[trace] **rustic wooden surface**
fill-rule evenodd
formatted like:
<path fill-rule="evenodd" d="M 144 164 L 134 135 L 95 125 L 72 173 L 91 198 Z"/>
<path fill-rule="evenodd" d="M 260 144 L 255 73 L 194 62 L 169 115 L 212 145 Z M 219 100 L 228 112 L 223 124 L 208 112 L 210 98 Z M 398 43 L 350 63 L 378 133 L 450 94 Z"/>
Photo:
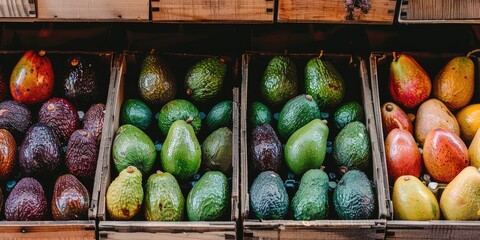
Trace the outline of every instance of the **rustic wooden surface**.
<path fill-rule="evenodd" d="M 471 20 L 476 20 L 480 23 L 480 1 L 476 0 L 409 0 L 411 1 L 403 0 L 401 2 L 401 9 L 400 20 Z"/>
<path fill-rule="evenodd" d="M 316 22 L 339 23 L 362 23 L 389 24 L 393 24 L 394 14 L 395 16 L 396 0 L 370 0 L 371 6 L 370 11 L 366 14 L 361 13 L 360 9 L 355 9 L 354 16 L 354 20 L 346 20 L 347 13 L 345 10 L 345 1 L 343 0 L 317 1 L 303 0 L 278 0 L 278 22 L 287 22 L 291 23 L 302 22 Z"/>
<path fill-rule="evenodd" d="M 16 239 L 49 239 L 62 240 L 66 239 L 73 240 L 90 240 L 95 239 L 95 221 L 41 221 L 23 222 L 11 221 L 7 222 L 1 222 L 0 229 L 0 239 Z"/>
<path fill-rule="evenodd" d="M 36 12 L 35 3 L 34 1 L 26 0 L 0 0 L 0 18 L 5 18 L 32 17 L 36 17 Z"/>
<path fill-rule="evenodd" d="M 480 228 L 480 223 L 477 221 L 452 221 L 439 220 L 435 221 L 387 221 L 387 228 L 386 239 L 479 239 L 478 233 Z"/>
<path fill-rule="evenodd" d="M 152 12 L 152 20 L 158 22 L 173 22 L 194 21 L 198 22 L 207 21 L 250 22 L 269 22 L 273 23 L 274 19 L 274 0 L 205 0 L 201 1 L 189 0 L 151 0 Z"/>
<path fill-rule="evenodd" d="M 104 0 L 90 1 L 68 0 L 38 0 L 38 18 L 43 20 L 66 19 L 117 19 L 140 20 L 149 20 L 149 0 L 137 0 L 133 1 L 129 0 Z"/>

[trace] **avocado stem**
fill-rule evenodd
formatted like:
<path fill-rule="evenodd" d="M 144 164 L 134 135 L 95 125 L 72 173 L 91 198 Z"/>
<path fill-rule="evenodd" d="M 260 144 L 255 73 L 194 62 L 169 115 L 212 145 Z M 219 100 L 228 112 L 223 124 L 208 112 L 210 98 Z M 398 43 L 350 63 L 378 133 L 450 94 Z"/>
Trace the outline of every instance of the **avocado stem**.
<path fill-rule="evenodd" d="M 164 173 L 160 170 L 157 170 L 156 172 L 157 174 L 161 174 Z"/>
<path fill-rule="evenodd" d="M 77 58 L 73 58 L 71 61 L 71 66 L 75 67 L 76 66 L 79 64 L 79 60 Z"/>
<path fill-rule="evenodd" d="M 188 88 L 187 87 L 186 94 L 190 96 L 190 94 L 191 96 L 193 92 L 192 89 Z"/>
<path fill-rule="evenodd" d="M 54 104 L 50 104 L 47 106 L 47 110 L 49 111 L 53 111 L 55 109 L 55 105 Z"/>
<path fill-rule="evenodd" d="M 306 95 L 305 97 L 307 100 L 312 101 L 313 99 L 314 98 L 310 95 Z"/>
<path fill-rule="evenodd" d="M 129 173 L 133 173 L 134 172 L 134 168 L 132 166 L 128 166 L 127 168 L 127 172 Z"/>
<path fill-rule="evenodd" d="M 225 59 L 224 58 L 220 58 L 219 60 L 221 63 L 225 63 Z"/>
<path fill-rule="evenodd" d="M 46 51 L 44 50 L 40 50 L 38 53 L 39 55 L 43 57 L 46 53 Z"/>
<path fill-rule="evenodd" d="M 386 110 L 389 112 L 393 110 L 393 106 L 391 104 L 387 104 L 386 106 Z"/>
<path fill-rule="evenodd" d="M 320 170 L 324 171 L 325 170 L 325 166 L 321 166 L 320 169 Z"/>
<path fill-rule="evenodd" d="M 324 51 L 322 50 L 320 50 L 320 53 L 318 57 L 316 58 L 320 59 L 323 55 Z"/>
<path fill-rule="evenodd" d="M 344 166 L 341 166 L 340 168 L 340 172 L 342 175 L 348 172 L 349 171 L 348 167 Z"/>
<path fill-rule="evenodd" d="M 188 118 L 184 121 L 188 124 L 190 124 L 193 120 L 193 118 L 191 117 Z"/>
<path fill-rule="evenodd" d="M 149 53 L 151 54 L 155 54 L 155 49 L 152 48 Z"/>
<path fill-rule="evenodd" d="M 396 61 L 397 61 L 399 57 L 398 56 L 396 52 L 391 53 L 393 54 L 393 60 Z"/>
<path fill-rule="evenodd" d="M 466 57 L 470 57 L 473 53 L 477 53 L 480 52 L 480 49 L 475 49 L 467 53 Z"/>

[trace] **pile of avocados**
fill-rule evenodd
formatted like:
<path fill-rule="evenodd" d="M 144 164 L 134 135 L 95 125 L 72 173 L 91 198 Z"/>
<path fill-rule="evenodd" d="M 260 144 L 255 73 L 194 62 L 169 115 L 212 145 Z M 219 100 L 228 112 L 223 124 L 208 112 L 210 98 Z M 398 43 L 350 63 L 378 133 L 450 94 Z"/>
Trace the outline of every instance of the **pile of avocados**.
<path fill-rule="evenodd" d="M 95 54 L 72 54 L 62 53 L 50 54 L 44 50 L 38 51 L 28 50 L 23 55 L 11 54 L 2 55 L 2 66 L 3 70 L 0 74 L 0 137 L 0 212 L 6 221 L 73 220 L 87 220 L 90 201 L 96 169 L 105 112 L 105 90 L 110 71 L 107 57 Z"/>
<path fill-rule="evenodd" d="M 112 146 L 112 181 L 108 187 L 106 195 L 106 207 L 109 220 L 185 221 L 215 221 L 229 219 L 232 166 L 232 113 L 233 105 L 231 92 L 228 88 L 230 80 L 229 69 L 231 61 L 218 57 L 183 56 L 154 53 L 153 49 L 150 53 L 138 56 L 139 61 L 126 63 L 130 70 L 127 74 L 125 86 L 132 91 L 126 91 L 120 114 L 120 125 L 115 133 Z"/>
<path fill-rule="evenodd" d="M 322 55 L 312 58 L 304 55 L 280 56 L 265 56 L 253 58 L 249 64 L 250 90 L 261 90 L 259 96 L 249 93 L 248 112 L 248 154 L 250 219 L 269 220 L 291 219 L 304 221 L 330 219 L 352 220 L 373 218 L 376 210 L 376 198 L 372 176 L 372 162 L 370 140 L 365 124 L 364 111 L 358 89 L 361 84 L 356 66 L 350 66 L 347 59 L 331 59 Z"/>

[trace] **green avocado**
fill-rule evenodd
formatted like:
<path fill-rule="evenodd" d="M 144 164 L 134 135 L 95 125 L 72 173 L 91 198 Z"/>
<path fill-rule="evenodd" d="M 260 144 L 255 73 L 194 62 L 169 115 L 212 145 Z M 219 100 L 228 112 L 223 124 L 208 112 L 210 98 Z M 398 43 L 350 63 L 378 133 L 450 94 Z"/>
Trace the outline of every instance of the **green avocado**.
<path fill-rule="evenodd" d="M 148 55 L 146 56 L 142 63 L 140 67 L 140 71 L 138 83 L 139 92 L 143 99 L 153 104 L 160 104 L 165 103 L 174 99 L 177 90 L 176 81 L 173 75 L 170 70 L 167 66 L 165 62 L 161 60 L 159 56 L 153 53 L 153 51 Z"/>
<path fill-rule="evenodd" d="M 317 169 L 321 167 L 325 159 L 327 140 L 329 132 L 328 126 L 319 119 L 315 119 L 310 122 L 293 133 L 288 140 L 285 146 L 285 160 L 288 167 L 295 175 L 300 176 L 302 175 L 310 169 Z"/>
<path fill-rule="evenodd" d="M 222 173 L 218 171 L 207 171 L 194 186 L 188 194 L 186 207 L 187 209 L 187 214 L 190 221 L 211 221 L 220 220 L 225 213 L 229 206 L 230 195 L 228 182 L 226 176 Z"/>
<path fill-rule="evenodd" d="M 265 70 L 262 78 L 260 83 L 261 93 L 263 97 L 267 102 L 273 106 L 277 106 L 281 105 L 285 103 L 290 99 L 297 95 L 298 91 L 297 82 L 297 72 L 295 63 L 288 57 L 284 56 L 274 56 L 269 62 Z"/>
<path fill-rule="evenodd" d="M 117 130 L 113 142 L 112 152 L 114 164 L 118 172 L 120 172 L 129 166 L 134 166 L 140 170 L 144 174 L 149 173 L 154 165 L 157 153 L 154 145 L 151 139 L 141 129 L 129 124 L 121 125 Z"/>
<path fill-rule="evenodd" d="M 267 124 L 271 124 L 272 118 L 272 114 L 268 107 L 262 103 L 260 102 L 253 102 L 250 107 L 248 117 L 249 115 L 249 123 L 252 124 L 252 128 L 254 128 L 258 126 L 266 123 Z"/>
<path fill-rule="evenodd" d="M 120 114 L 121 124 L 131 124 L 145 131 L 150 125 L 152 120 L 152 113 L 149 107 L 145 103 L 140 100 L 136 99 L 127 99 L 122 105 Z"/>
<path fill-rule="evenodd" d="M 349 123 L 353 121 L 358 121 L 362 122 L 364 119 L 364 112 L 363 108 L 359 103 L 354 101 L 350 101 L 350 102 L 345 103 L 336 110 L 334 114 L 334 122 L 335 126 L 339 129 L 341 129 Z"/>
<path fill-rule="evenodd" d="M 333 195 L 333 200 L 336 212 L 340 219 L 345 220 L 353 220 L 368 219 L 372 217 L 375 207 L 375 195 L 371 184 L 368 178 L 363 172 L 356 170 L 351 170 L 344 175 L 338 183 Z"/>
<path fill-rule="evenodd" d="M 312 96 L 303 94 L 296 97 L 290 100 L 285 104 L 280 113 L 278 120 L 278 130 L 280 137 L 286 140 L 297 130 L 302 127 L 306 124 L 315 119 L 321 119 L 321 113 L 317 103 L 313 100 Z"/>
<path fill-rule="evenodd" d="M 261 220 L 281 220 L 285 218 L 288 211 L 289 203 L 289 199 L 288 194 L 282 180 L 278 174 L 272 171 L 266 171 L 261 173 L 260 173 L 254 181 L 250 189 L 250 204 L 252 211 L 257 218 Z"/>
<path fill-rule="evenodd" d="M 305 81 L 306 93 L 311 95 L 317 102 L 320 108 L 326 108 L 330 109 L 335 107 L 343 100 L 345 93 L 345 86 L 344 79 L 336 69 L 329 61 L 321 59 L 322 58 L 318 57 L 310 60 L 307 64 L 305 68 Z"/>
<path fill-rule="evenodd" d="M 227 176 L 232 176 L 232 139 L 233 141 L 232 132 L 228 127 L 223 127 L 216 130 L 207 137 L 204 141 L 201 147 L 202 149 L 202 163 L 205 169 L 219 171 L 223 173 Z"/>
<path fill-rule="evenodd" d="M 228 100 L 220 102 L 213 107 L 207 115 L 205 120 L 206 122 L 207 127 L 212 131 L 213 131 L 221 127 L 232 127 L 232 115 L 233 103 L 231 100 Z"/>
<path fill-rule="evenodd" d="M 329 206 L 328 196 L 329 184 L 329 179 L 327 174 L 323 170 L 317 169 L 308 170 L 302 177 L 299 188 L 292 200 L 291 206 L 293 218 L 296 220 L 308 221 L 315 220 L 322 220 L 327 218 Z"/>
<path fill-rule="evenodd" d="M 227 70 L 227 66 L 224 59 L 220 58 L 206 58 L 197 63 L 189 69 L 186 75 L 185 80 L 185 85 L 186 93 L 193 99 L 200 102 L 204 102 L 211 99 L 216 97 L 220 92 L 223 86 L 225 79 Z"/>
<path fill-rule="evenodd" d="M 140 210 L 142 205 L 144 194 L 142 184 L 142 174 L 135 166 L 129 166 L 121 171 L 118 176 L 109 186 L 106 195 L 106 206 L 111 220 L 128 220 L 135 216 Z"/>
<path fill-rule="evenodd" d="M 334 140 L 332 153 L 333 157 L 339 167 L 345 167 L 348 169 L 355 169 L 363 171 L 367 171 L 371 165 L 371 149 L 370 140 L 365 126 L 362 122 L 354 121 L 345 126 L 337 135 Z"/>
<path fill-rule="evenodd" d="M 161 163 L 163 170 L 170 173 L 176 177 L 179 181 L 183 181 L 187 180 L 197 173 L 200 167 L 201 161 L 201 150 L 200 145 L 192 127 L 189 123 L 191 119 L 187 119 L 187 122 L 183 120 L 177 120 L 171 125 L 161 150 Z"/>
<path fill-rule="evenodd" d="M 179 185 L 174 176 L 169 173 L 158 171 L 148 178 L 145 193 L 145 200 L 144 198 L 145 208 L 144 213 L 146 221 L 181 221 L 183 216 L 185 200 Z"/>
<path fill-rule="evenodd" d="M 166 136 L 171 126 L 175 121 L 180 120 L 186 120 L 191 117 L 192 121 L 191 124 L 196 134 L 201 130 L 202 123 L 199 110 L 190 102 L 186 100 L 180 99 L 176 99 L 169 102 L 162 107 L 159 113 L 158 118 L 158 125 L 163 136 Z"/>

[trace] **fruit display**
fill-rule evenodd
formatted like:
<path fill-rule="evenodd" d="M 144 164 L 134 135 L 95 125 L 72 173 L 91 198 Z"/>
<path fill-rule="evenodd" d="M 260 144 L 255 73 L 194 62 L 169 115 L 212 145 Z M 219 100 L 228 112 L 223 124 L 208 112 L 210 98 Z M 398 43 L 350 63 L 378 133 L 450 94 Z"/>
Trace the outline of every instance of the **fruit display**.
<path fill-rule="evenodd" d="M 29 50 L 23 53 L 18 52 L 4 53 L 0 57 L 4 74 L 10 74 L 10 94 L 0 102 L 0 140 L 1 150 L 0 182 L 2 205 L 0 212 L 5 212 L 4 220 L 11 221 L 49 221 L 88 220 L 102 132 L 94 129 L 102 129 L 105 112 L 105 107 L 93 114 L 87 112 L 91 106 L 105 106 L 107 95 L 106 88 L 109 83 L 111 54 L 94 53 L 54 52 Z M 88 62 L 80 61 L 81 69 L 75 68 L 71 65 L 72 59 L 92 59 Z M 68 81 L 63 82 L 63 78 L 68 75 Z M 83 90 L 89 94 L 85 96 Z M 93 98 L 92 91 L 96 92 Z"/>
<path fill-rule="evenodd" d="M 244 100 L 246 128 L 246 158 L 242 159 L 248 170 L 243 170 L 245 180 L 241 184 L 248 184 L 242 195 L 249 194 L 244 208 L 246 221 L 251 220 L 297 220 L 306 221 L 336 219 L 341 220 L 364 220 L 377 218 L 379 202 L 372 172 L 374 166 L 371 144 L 371 137 L 366 124 L 366 116 L 371 107 L 364 107 L 362 91 L 362 81 L 358 65 L 354 65 L 349 57 L 321 54 L 320 56 L 312 54 L 294 54 L 286 56 L 264 55 L 251 55 L 244 67 L 248 66 L 248 89 L 241 89 L 248 92 L 248 99 Z M 268 82 L 283 80 L 273 88 Z M 263 94 L 249 94 L 256 92 L 260 88 Z M 287 92 L 296 93 L 289 96 Z"/>
<path fill-rule="evenodd" d="M 460 220 L 465 221 L 478 220 L 479 207 L 477 194 L 480 189 L 477 182 L 479 175 L 477 152 L 479 148 L 476 137 L 479 127 L 478 95 L 475 84 L 479 76 L 475 65 L 479 59 L 473 56 L 477 49 L 465 55 L 457 54 L 445 54 L 440 57 L 430 54 L 404 53 L 382 54 L 386 59 L 376 62 L 378 79 L 372 79 L 372 84 L 378 84 L 378 92 L 374 93 L 374 98 L 378 98 L 379 106 L 375 106 L 375 112 L 380 118 L 378 130 L 383 130 L 383 136 L 379 134 L 381 146 L 384 150 L 389 184 L 393 189 L 391 196 L 393 207 L 393 219 L 398 220 Z"/>
<path fill-rule="evenodd" d="M 236 77 L 234 73 L 234 59 L 227 57 L 222 57 L 175 54 L 160 54 L 152 51 L 144 54 L 139 53 L 131 54 L 137 60 L 128 60 L 124 62 L 128 70 L 123 78 L 125 91 L 123 96 L 119 96 L 119 125 L 114 127 L 109 168 L 112 182 L 105 182 L 106 193 L 103 203 L 106 207 L 105 220 L 128 221 L 231 221 L 232 185 L 237 179 L 233 150 L 236 142 L 233 123 L 234 103 L 231 91 Z"/>

